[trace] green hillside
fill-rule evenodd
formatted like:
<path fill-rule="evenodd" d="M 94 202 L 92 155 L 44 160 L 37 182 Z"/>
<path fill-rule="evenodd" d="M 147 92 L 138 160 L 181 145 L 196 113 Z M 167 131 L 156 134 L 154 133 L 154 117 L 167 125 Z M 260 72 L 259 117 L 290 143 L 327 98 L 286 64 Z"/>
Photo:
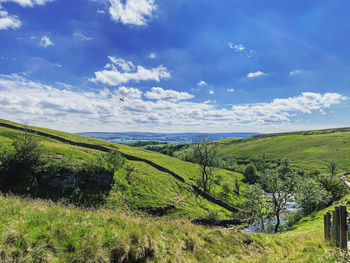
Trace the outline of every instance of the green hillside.
<path fill-rule="evenodd" d="M 160 170 L 145 162 L 140 161 L 128 160 L 124 168 L 115 174 L 115 183 L 106 204 L 109 208 L 123 209 L 124 211 L 129 210 L 136 214 L 144 214 L 149 215 L 164 216 L 168 218 L 192 218 L 205 217 L 216 211 L 221 218 L 230 218 L 233 214 L 226 209 L 198 195 L 189 185 L 178 180 L 168 173 Z M 181 161 L 175 158 L 137 148 L 120 145 L 100 140 L 88 138 L 72 134 L 46 129 L 36 127 L 26 126 L 26 128 L 60 137 L 68 140 L 101 146 L 111 149 L 116 148 L 121 152 L 128 155 L 141 158 L 152 162 L 179 175 L 187 181 L 195 184 L 195 180 L 199 175 L 199 167 L 191 163 Z M 69 144 L 44 136 L 37 135 L 49 158 L 59 160 L 63 158 L 74 164 L 83 162 L 101 154 L 101 151 Z M 241 206 L 245 202 L 232 193 L 224 195 L 222 187 L 224 183 L 233 185 L 235 178 L 239 180 L 244 190 L 244 184 L 241 182 L 244 177 L 240 174 L 221 169 L 216 169 L 215 174 L 221 178 L 220 182 L 214 183 L 212 194 L 218 199 L 225 198 L 225 201 L 234 206 Z M 23 134 L 23 131 L 12 128 L 0 126 L 0 146 L 3 148 L 11 148 L 12 142 Z M 23 127 L 25 126 L 0 119 L 0 124 L 9 124 L 15 127 Z"/>
<path fill-rule="evenodd" d="M 294 165 L 304 169 L 319 170 L 325 170 L 327 165 L 330 161 L 334 161 L 341 170 L 346 171 L 350 171 L 350 128 L 342 128 L 340 129 L 333 129 L 314 131 L 287 133 L 260 135 L 244 139 L 226 139 L 215 142 L 218 147 L 218 152 L 225 157 L 232 157 L 241 162 L 246 163 L 260 156 L 265 155 L 266 161 L 276 162 L 281 159 L 288 157 Z M 176 152 L 176 155 L 180 157 L 189 150 Z"/>
<path fill-rule="evenodd" d="M 209 262 L 272 262 L 341 262 L 338 252 L 323 241 L 322 224 L 322 215 L 325 210 L 304 219 L 291 231 L 277 234 L 246 234 L 233 230 L 223 230 L 192 225 L 185 221 L 174 221 L 135 217 L 113 210 L 82 210 L 77 208 L 60 206 L 47 202 L 0 196 L 0 262 Z"/>

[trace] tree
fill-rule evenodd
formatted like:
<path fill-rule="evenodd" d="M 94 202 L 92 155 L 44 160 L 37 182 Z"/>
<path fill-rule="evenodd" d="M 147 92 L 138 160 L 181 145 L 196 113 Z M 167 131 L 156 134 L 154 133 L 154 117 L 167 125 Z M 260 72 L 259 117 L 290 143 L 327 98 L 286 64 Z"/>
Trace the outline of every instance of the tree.
<path fill-rule="evenodd" d="M 264 232 L 265 230 L 265 220 L 271 213 L 271 209 L 267 201 L 267 199 L 264 195 L 264 191 L 263 190 L 259 184 L 255 184 L 248 186 L 244 193 L 244 195 L 247 199 L 247 204 L 250 209 L 252 213 L 252 220 L 255 221 L 259 221 L 261 227 L 261 231 Z"/>
<path fill-rule="evenodd" d="M 302 212 L 306 215 L 316 211 L 324 207 L 330 202 L 331 198 L 331 194 L 323 187 L 321 183 L 311 178 L 303 178 L 302 183 L 299 183 L 297 190 L 295 194 L 296 201 L 304 211 Z"/>
<path fill-rule="evenodd" d="M 244 173 L 245 178 L 251 183 L 256 183 L 258 181 L 259 177 L 257 170 L 254 164 L 252 163 L 251 163 L 246 166 Z"/>
<path fill-rule="evenodd" d="M 337 167 L 335 163 L 335 162 L 332 161 L 328 163 L 327 167 L 330 174 L 333 178 L 336 174 Z"/>
<path fill-rule="evenodd" d="M 274 230 L 275 234 L 278 230 L 280 225 L 280 216 L 283 209 L 285 207 L 288 200 L 295 191 L 298 181 L 298 175 L 293 172 L 289 172 L 285 174 L 280 172 L 279 170 L 267 170 L 267 172 L 261 176 L 261 181 L 262 185 L 265 189 L 266 192 L 271 193 L 272 211 L 276 219 L 276 222 Z"/>
<path fill-rule="evenodd" d="M 322 174 L 317 177 L 317 181 L 322 185 L 324 189 L 330 193 L 331 197 L 331 199 L 328 204 L 340 199 L 348 192 L 347 189 L 341 181 L 337 178 L 329 174 Z"/>
<path fill-rule="evenodd" d="M 217 160 L 217 153 L 216 146 L 214 143 L 210 143 L 209 137 L 206 135 L 202 136 L 198 136 L 196 143 L 194 146 L 193 155 L 194 161 L 200 165 L 201 175 L 201 185 L 203 188 L 203 192 L 208 192 L 210 187 L 210 182 L 212 181 L 213 177 L 213 171 L 212 166 L 213 168 L 216 164 Z"/>
<path fill-rule="evenodd" d="M 22 192 L 28 192 L 33 186 L 36 183 L 40 168 L 43 163 L 43 149 L 38 140 L 36 136 L 24 130 L 20 137 L 16 139 L 13 143 L 14 151 L 9 151 L 5 154 L 2 154 L 0 164 L 0 176 L 1 188 L 6 191 L 6 190 L 10 190 Z"/>

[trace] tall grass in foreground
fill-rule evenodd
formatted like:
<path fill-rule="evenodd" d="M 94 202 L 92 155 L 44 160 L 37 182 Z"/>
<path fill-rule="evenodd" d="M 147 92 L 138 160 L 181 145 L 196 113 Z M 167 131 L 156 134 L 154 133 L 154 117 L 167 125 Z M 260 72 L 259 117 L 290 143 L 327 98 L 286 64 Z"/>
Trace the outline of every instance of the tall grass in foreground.
<path fill-rule="evenodd" d="M 0 196 L 0 262 L 339 262 L 339 254 L 334 250 L 329 250 L 328 244 L 324 243 L 323 238 L 321 213 L 305 218 L 291 231 L 274 235 L 264 234 L 255 234 L 249 235 L 240 232 L 195 226 L 185 221 L 155 220 L 157 219 L 135 217 L 119 212 L 108 210 L 83 210 L 72 206 L 68 207 L 38 200 L 21 199 L 16 197 Z"/>

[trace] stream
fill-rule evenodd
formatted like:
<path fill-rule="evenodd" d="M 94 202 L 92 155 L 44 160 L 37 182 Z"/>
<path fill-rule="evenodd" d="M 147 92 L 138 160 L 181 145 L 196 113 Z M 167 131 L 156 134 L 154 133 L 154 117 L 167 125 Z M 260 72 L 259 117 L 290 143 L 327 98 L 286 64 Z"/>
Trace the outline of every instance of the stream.
<path fill-rule="evenodd" d="M 285 224 L 286 224 L 286 216 L 288 212 L 292 212 L 297 211 L 299 207 L 297 203 L 294 200 L 290 199 L 286 204 L 286 205 L 282 213 L 281 214 L 281 220 L 280 222 L 281 226 Z M 245 228 L 241 230 L 242 232 L 247 233 L 253 233 L 259 231 L 260 227 L 260 223 L 254 223 L 256 224 L 252 224 Z M 267 218 L 265 221 L 265 227 L 271 224 L 275 224 L 276 222 L 275 218 L 271 217 L 272 218 Z M 272 199 L 272 194 L 266 194 L 266 197 Z"/>

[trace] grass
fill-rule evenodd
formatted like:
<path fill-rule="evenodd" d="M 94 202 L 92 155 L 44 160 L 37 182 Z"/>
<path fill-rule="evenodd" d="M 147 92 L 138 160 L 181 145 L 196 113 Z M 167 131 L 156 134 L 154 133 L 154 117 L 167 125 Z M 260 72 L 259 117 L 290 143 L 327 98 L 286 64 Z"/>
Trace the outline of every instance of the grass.
<path fill-rule="evenodd" d="M 143 162 L 128 161 L 126 166 L 115 174 L 115 183 L 104 208 L 86 210 L 72 206 L 68 207 L 48 201 L 28 199 L 0 195 L 0 262 L 254 262 L 346 262 L 343 256 L 323 240 L 323 224 L 322 217 L 324 210 L 304 218 L 290 231 L 273 235 L 260 233 L 246 234 L 239 231 L 195 226 L 185 219 L 205 216 L 213 210 L 218 211 L 221 218 L 231 216 L 227 211 L 195 195 L 187 185 Z M 348 165 L 347 149 L 344 145 L 350 135 L 348 131 L 305 135 L 299 134 L 292 134 L 280 136 L 264 136 L 240 140 L 224 140 L 218 142 L 221 153 L 234 156 L 242 155 L 246 159 L 253 158 L 257 154 L 265 152 L 270 160 L 275 160 L 278 156 L 278 152 L 283 152 L 296 164 L 310 168 L 317 167 L 325 153 L 327 158 L 336 158 L 341 159 L 338 163 L 344 170 Z M 112 148 L 117 147 L 121 152 L 152 161 L 177 173 L 193 183 L 198 176 L 199 166 L 157 153 L 145 150 L 46 129 L 30 127 L 44 132 L 54 134 L 71 140 L 101 145 Z M 100 152 L 62 143 L 43 137 L 39 137 L 48 155 L 52 158 L 70 157 L 72 163 L 82 161 L 100 154 Z M 221 169 L 216 169 L 217 179 L 213 194 L 221 195 L 223 183 L 233 184 L 236 177 L 242 184 L 242 175 Z M 0 127 L 0 145 L 6 149 L 10 148 L 12 143 L 21 133 L 16 130 Z M 149 210 L 170 207 L 164 218 L 146 217 Z M 227 197 L 231 204 L 242 205 L 242 199 L 232 195 Z M 340 149 L 341 155 L 334 156 L 330 146 L 331 142 Z M 350 204 L 350 195 L 343 198 L 342 203 Z M 304 156 L 299 155 L 299 151 L 304 151 Z M 305 155 L 306 151 L 316 156 Z"/>
<path fill-rule="evenodd" d="M 350 170 L 350 129 L 332 129 L 330 130 L 320 131 L 265 135 L 242 139 L 226 139 L 215 142 L 218 146 L 218 152 L 226 157 L 232 157 L 240 161 L 248 162 L 254 159 L 260 155 L 265 154 L 267 161 L 276 162 L 281 159 L 287 157 L 291 160 L 293 165 L 310 170 L 319 170 L 323 171 L 327 169 L 327 164 L 331 161 L 336 163 L 340 170 L 345 172 Z M 176 155 L 180 156 L 186 152 L 186 150 L 177 152 Z"/>
<path fill-rule="evenodd" d="M 323 241 L 322 218 L 323 211 L 305 218 L 295 226 L 295 230 L 277 234 L 245 234 L 241 232 L 196 226 L 186 221 L 145 218 L 131 216 L 120 211 L 110 210 L 84 210 L 74 207 L 66 207 L 48 202 L 37 200 L 23 199 L 11 196 L 0 196 L 0 262 L 120 262 L 126 258 L 131 262 L 282 262 L 342 262 L 339 253 Z"/>
<path fill-rule="evenodd" d="M 194 218 L 205 217 L 213 211 L 217 211 L 220 218 L 229 218 L 233 215 L 228 211 L 196 195 L 188 185 L 178 181 L 169 174 L 162 172 L 143 162 L 128 161 L 125 168 L 130 167 L 135 169 L 129 173 L 124 169 L 117 173 L 115 179 L 116 183 L 113 188 L 108 199 L 108 207 L 116 209 L 130 210 L 139 215 L 152 214 L 157 210 L 166 208 L 166 213 L 154 213 L 160 216 L 171 218 Z M 162 154 L 127 146 L 112 143 L 96 139 L 88 138 L 76 135 L 52 130 L 34 127 L 27 127 L 32 129 L 55 135 L 78 142 L 82 142 L 100 145 L 111 148 L 116 148 L 120 151 L 127 154 L 149 160 L 170 170 L 178 174 L 193 184 L 200 175 L 199 168 L 197 165 L 179 160 Z M 101 153 L 100 151 L 84 148 L 63 143 L 47 137 L 38 136 L 41 144 L 50 158 L 65 158 L 71 161 L 72 164 L 82 162 L 95 157 Z M 214 170 L 220 181 L 214 182 L 212 192 L 216 196 L 223 198 L 232 205 L 244 206 L 244 200 L 231 193 L 227 194 L 223 193 L 222 184 L 228 184 L 233 185 L 236 177 L 242 186 L 241 191 L 245 188 L 242 175 L 237 173 L 228 171 L 221 169 Z M 11 148 L 11 145 L 14 140 L 23 134 L 24 132 L 9 128 L 0 127 L 0 147 L 7 149 Z M 23 126 L 18 124 L 2 120 L 0 122 L 8 123 L 17 126 Z"/>

